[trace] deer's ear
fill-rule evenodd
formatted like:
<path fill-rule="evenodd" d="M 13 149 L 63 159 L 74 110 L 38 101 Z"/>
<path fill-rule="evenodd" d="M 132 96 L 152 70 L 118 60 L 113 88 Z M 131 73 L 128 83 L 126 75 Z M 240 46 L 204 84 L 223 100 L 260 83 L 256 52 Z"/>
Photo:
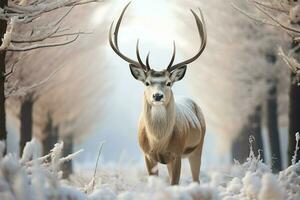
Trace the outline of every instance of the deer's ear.
<path fill-rule="evenodd" d="M 143 69 L 139 67 L 132 64 L 129 65 L 131 73 L 135 79 L 139 80 L 143 82 L 146 80 L 146 75 Z"/>
<path fill-rule="evenodd" d="M 182 65 L 184 66 L 174 69 L 171 73 L 171 74 L 170 78 L 172 82 L 180 81 L 184 76 L 185 75 L 187 66 L 186 65 Z"/>

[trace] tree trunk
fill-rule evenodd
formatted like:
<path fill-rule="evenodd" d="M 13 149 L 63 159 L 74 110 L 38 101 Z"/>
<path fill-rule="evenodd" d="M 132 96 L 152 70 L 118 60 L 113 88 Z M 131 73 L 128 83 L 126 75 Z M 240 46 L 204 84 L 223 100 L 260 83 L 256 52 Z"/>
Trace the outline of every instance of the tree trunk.
<path fill-rule="evenodd" d="M 260 151 L 261 160 L 262 158 L 264 161 L 264 150 L 262 134 L 262 123 L 261 125 L 262 119 L 262 110 L 261 106 L 257 106 L 255 110 L 255 111 L 254 115 L 250 117 L 250 120 L 252 125 L 250 128 L 250 130 L 255 139 L 255 142 L 253 147 L 254 153 L 258 155 L 258 151 Z"/>
<path fill-rule="evenodd" d="M 33 105 L 34 101 L 33 96 L 34 95 L 30 94 L 26 96 L 22 102 L 21 106 L 20 115 L 20 150 L 19 148 L 20 157 L 22 156 L 23 150 L 25 146 L 26 142 L 30 141 L 32 137 L 33 118 L 32 116 L 33 112 Z"/>
<path fill-rule="evenodd" d="M 64 157 L 69 155 L 73 153 L 73 135 L 69 134 L 71 135 L 66 136 L 62 138 L 64 146 L 63 149 L 63 155 Z M 72 160 L 71 160 L 62 164 L 63 178 L 65 179 L 69 178 L 70 174 L 72 174 Z"/>
<path fill-rule="evenodd" d="M 249 130 L 249 124 L 247 123 L 242 129 L 237 137 L 233 142 L 232 147 L 232 157 L 233 159 L 238 161 L 241 163 L 245 162 L 246 159 L 249 155 L 249 137 L 251 134 Z"/>
<path fill-rule="evenodd" d="M 57 142 L 58 140 L 58 127 L 53 125 L 52 115 L 48 114 L 48 120 L 45 128 L 43 132 L 45 135 L 45 137 L 42 142 L 43 148 L 43 155 L 47 155 Z"/>
<path fill-rule="evenodd" d="M 248 123 L 242 128 L 241 132 L 238 137 L 237 137 L 233 143 L 232 148 L 232 152 L 233 158 L 241 163 L 245 162 L 245 161 L 249 155 L 249 138 L 252 134 L 255 138 L 255 142 L 253 145 L 254 152 L 258 157 L 258 151 L 263 150 L 263 144 L 261 128 L 261 107 L 260 105 L 255 108 L 255 110 L 253 114 L 249 116 Z M 261 158 L 264 159 L 264 155 L 265 154 L 261 153 Z"/>
<path fill-rule="evenodd" d="M 295 74 L 291 72 L 291 79 L 289 97 L 290 97 L 289 108 L 289 141 L 288 154 L 289 164 L 290 164 L 296 148 L 296 141 L 295 134 L 300 131 L 300 88 L 294 80 Z M 300 157 L 300 153 L 298 150 L 297 154 L 296 161 L 299 161 Z"/>
<path fill-rule="evenodd" d="M 282 170 L 281 157 L 280 142 L 278 124 L 277 102 L 277 81 L 275 80 L 270 80 L 271 87 L 270 87 L 268 92 L 267 107 L 267 121 L 268 135 L 271 149 L 272 167 L 272 168 L 274 172 L 278 172 Z"/>
<path fill-rule="evenodd" d="M 5 103 L 5 92 L 4 94 L 5 88 L 5 76 L 4 76 L 6 71 L 5 68 L 5 58 L 6 52 L 4 51 L 0 51 L 0 140 L 6 140 L 7 136 L 6 127 L 6 122 Z M 1 40 L 3 38 L 6 31 L 7 26 L 7 22 L 4 20 L 0 20 L 0 36 Z M 1 0 L 0 3 L 0 7 L 3 8 L 4 8 L 5 5 L 7 5 L 7 0 Z"/>

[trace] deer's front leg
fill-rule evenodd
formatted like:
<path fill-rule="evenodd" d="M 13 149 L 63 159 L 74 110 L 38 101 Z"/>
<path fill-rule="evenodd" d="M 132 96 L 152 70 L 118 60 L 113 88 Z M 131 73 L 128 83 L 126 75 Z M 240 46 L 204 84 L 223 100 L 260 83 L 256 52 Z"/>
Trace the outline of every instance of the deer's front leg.
<path fill-rule="evenodd" d="M 170 182 L 171 185 L 175 185 L 179 184 L 181 169 L 181 157 L 178 157 L 178 155 L 175 159 L 167 164 L 168 172 L 169 172 Z"/>
<path fill-rule="evenodd" d="M 145 155 L 145 160 L 148 173 L 150 176 L 153 175 L 158 176 L 158 173 L 157 162 L 152 160 L 153 159 L 147 158 L 149 157 Z"/>

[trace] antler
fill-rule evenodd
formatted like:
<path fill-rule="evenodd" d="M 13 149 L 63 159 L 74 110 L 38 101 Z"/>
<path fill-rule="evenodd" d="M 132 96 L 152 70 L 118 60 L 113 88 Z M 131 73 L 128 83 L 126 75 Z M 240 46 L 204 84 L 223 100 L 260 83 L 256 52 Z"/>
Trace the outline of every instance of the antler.
<path fill-rule="evenodd" d="M 130 4 L 132 2 L 129 2 L 124 8 L 116 24 L 116 26 L 113 34 L 113 28 L 114 22 L 111 23 L 109 34 L 109 41 L 110 45 L 116 54 L 129 63 L 133 64 L 138 67 L 140 67 L 146 72 L 150 70 L 149 57 L 149 52 L 146 59 L 146 66 L 143 62 L 140 55 L 139 50 L 139 40 L 137 40 L 136 49 L 137 61 L 134 60 L 128 57 L 122 53 L 121 52 L 118 46 L 118 34 L 121 23 L 126 10 Z M 196 13 L 191 9 L 191 11 L 195 19 L 200 37 L 201 39 L 201 45 L 199 50 L 197 54 L 191 58 L 175 65 L 173 65 L 173 63 L 175 59 L 176 51 L 176 46 L 174 41 L 173 44 L 173 52 L 171 60 L 167 68 L 168 71 L 171 72 L 175 69 L 181 67 L 181 66 L 189 64 L 194 61 L 201 55 L 204 50 L 206 46 L 207 40 L 207 36 L 204 18 L 201 10 L 199 8 L 201 19 L 200 21 L 200 19 Z"/>
<path fill-rule="evenodd" d="M 184 65 L 186 65 L 194 61 L 201 55 L 204 50 L 206 46 L 207 40 L 207 36 L 205 24 L 204 18 L 202 12 L 200 8 L 199 9 L 201 17 L 201 21 L 195 12 L 191 9 L 191 11 L 195 19 L 200 37 L 201 39 L 201 45 L 199 50 L 197 54 L 191 58 L 182 62 L 179 63 L 173 66 L 172 65 L 174 61 L 176 52 L 175 45 L 175 41 L 174 44 L 174 48 L 172 58 L 167 68 L 168 71 L 171 72 L 175 69 Z"/>
<path fill-rule="evenodd" d="M 116 24 L 116 26 L 113 34 L 112 31 L 114 22 L 111 23 L 109 34 L 109 41 L 110 45 L 116 54 L 126 61 L 131 64 L 133 64 L 138 67 L 140 67 L 145 71 L 146 71 L 150 70 L 149 61 L 149 54 L 148 54 L 146 63 L 148 64 L 146 65 L 144 64 L 141 59 L 139 52 L 139 39 L 137 42 L 136 48 L 136 52 L 138 60 L 138 62 L 126 56 L 122 53 L 121 52 L 118 46 L 118 36 L 119 28 L 121 24 L 122 19 L 126 10 L 130 4 L 132 2 L 129 2 L 124 8 Z"/>

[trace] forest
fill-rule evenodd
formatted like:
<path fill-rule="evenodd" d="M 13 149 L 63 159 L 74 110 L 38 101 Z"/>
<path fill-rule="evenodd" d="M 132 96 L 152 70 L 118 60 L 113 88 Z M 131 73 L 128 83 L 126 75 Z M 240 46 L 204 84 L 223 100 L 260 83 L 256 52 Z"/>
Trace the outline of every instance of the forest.
<path fill-rule="evenodd" d="M 45 0 L 0 0 L 0 200 L 65 200 L 97 199 L 114 200 L 148 199 L 209 200 L 284 200 L 300 200 L 300 1 L 294 0 L 171 0 Z M 166 116 L 155 129 L 160 134 L 181 132 L 183 139 L 168 144 L 174 152 L 180 151 L 182 141 L 186 142 L 180 154 L 180 159 L 178 181 L 174 174 L 177 169 L 173 152 L 164 152 L 167 158 L 148 150 L 144 142 L 149 140 L 149 148 L 154 145 L 146 117 L 147 103 L 154 107 L 148 97 L 163 104 L 169 101 L 175 104 L 173 113 L 151 110 L 152 117 Z M 200 160 L 200 175 L 194 172 L 189 155 L 199 147 L 186 147 L 195 142 L 195 137 L 185 136 L 201 130 L 200 154 L 196 159 Z M 161 87 L 156 81 L 166 80 Z M 182 100 L 182 96 L 194 101 Z M 141 139 L 144 133 L 149 139 Z M 174 171 L 170 170 L 169 159 Z"/>

